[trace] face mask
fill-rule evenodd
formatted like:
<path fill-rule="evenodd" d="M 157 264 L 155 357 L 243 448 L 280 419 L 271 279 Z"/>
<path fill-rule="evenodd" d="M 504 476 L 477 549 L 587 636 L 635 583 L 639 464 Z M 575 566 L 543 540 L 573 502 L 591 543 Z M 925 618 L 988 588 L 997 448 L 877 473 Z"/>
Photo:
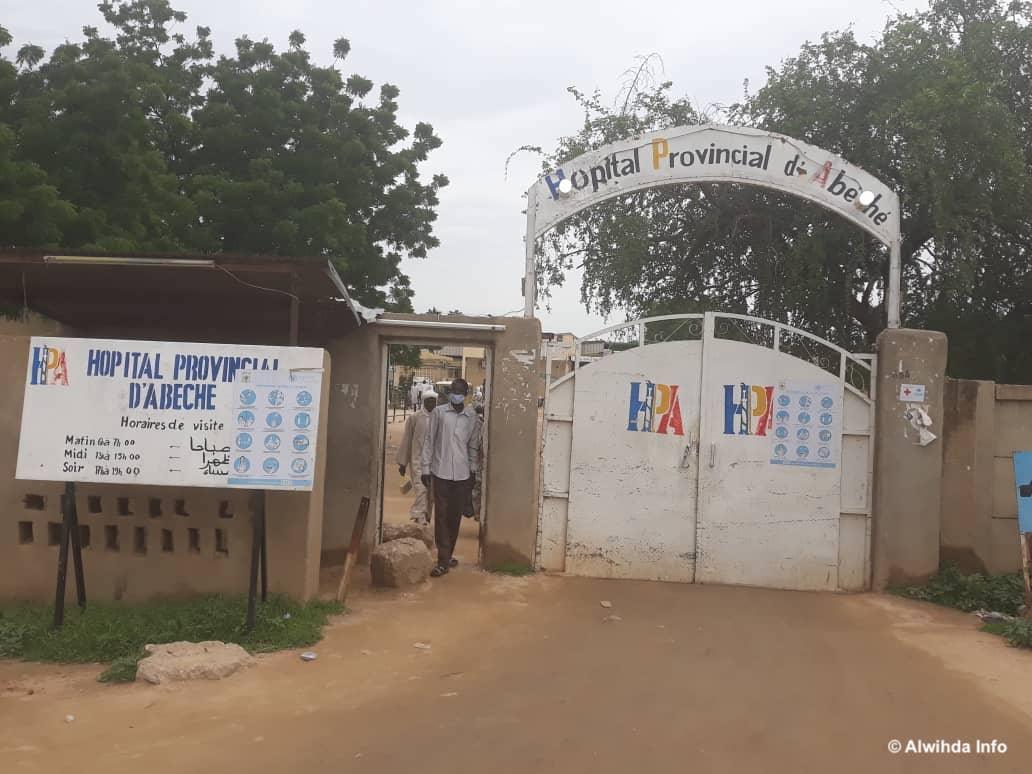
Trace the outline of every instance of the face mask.
<path fill-rule="evenodd" d="M 456 393 L 451 393 L 450 396 L 450 400 L 453 405 L 462 405 L 464 402 L 466 396 Z"/>

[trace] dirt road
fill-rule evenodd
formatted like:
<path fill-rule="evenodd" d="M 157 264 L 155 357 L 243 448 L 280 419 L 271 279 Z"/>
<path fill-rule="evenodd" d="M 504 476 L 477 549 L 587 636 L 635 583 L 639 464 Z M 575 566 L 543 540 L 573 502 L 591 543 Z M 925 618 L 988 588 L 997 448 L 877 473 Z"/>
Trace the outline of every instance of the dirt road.
<path fill-rule="evenodd" d="M 416 593 L 404 595 L 366 592 L 354 600 L 355 612 L 334 622 L 313 663 L 301 663 L 295 651 L 262 657 L 258 666 L 222 682 L 163 687 L 97 685 L 95 667 L 61 668 L 0 662 L 0 757 L 4 771 L 149 772 L 223 771 L 298 772 L 583 772 L 1020 771 L 1032 757 L 1032 655 L 1007 648 L 1000 640 L 976 631 L 968 615 L 873 595 L 853 597 L 734 588 L 538 577 L 523 579 L 491 576 L 466 566 Z M 1005 755 L 891 755 L 885 748 L 890 739 L 1002 740 L 1010 748 Z"/>
<path fill-rule="evenodd" d="M 1009 649 L 997 638 L 978 632 L 971 616 L 888 597 L 823 595 L 752 589 L 538 577 L 522 579 L 488 575 L 475 569 L 477 524 L 464 519 L 457 571 L 415 592 L 400 594 L 358 589 L 351 614 L 333 622 L 313 664 L 300 662 L 297 651 L 264 656 L 252 670 L 215 684 L 98 686 L 98 668 L 0 663 L 0 770 L 78 773 L 223 771 L 460 774 L 467 772 L 771 772 L 1020 771 L 1032 757 L 1032 654 Z M 887 744 L 892 740 L 1002 740 L 1009 748 L 1006 754 L 889 754 Z M 406 521 L 410 498 L 399 495 L 397 470 L 387 466 L 385 519 Z M 401 424 L 389 428 L 389 442 L 396 445 Z"/>

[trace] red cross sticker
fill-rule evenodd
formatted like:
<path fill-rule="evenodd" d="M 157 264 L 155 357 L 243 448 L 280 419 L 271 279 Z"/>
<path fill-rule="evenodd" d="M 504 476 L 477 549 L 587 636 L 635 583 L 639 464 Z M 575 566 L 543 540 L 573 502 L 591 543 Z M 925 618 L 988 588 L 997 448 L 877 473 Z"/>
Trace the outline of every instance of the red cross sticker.
<path fill-rule="evenodd" d="M 901 384 L 899 387 L 899 400 L 906 402 L 924 402 L 926 391 L 925 385 L 915 384 Z"/>

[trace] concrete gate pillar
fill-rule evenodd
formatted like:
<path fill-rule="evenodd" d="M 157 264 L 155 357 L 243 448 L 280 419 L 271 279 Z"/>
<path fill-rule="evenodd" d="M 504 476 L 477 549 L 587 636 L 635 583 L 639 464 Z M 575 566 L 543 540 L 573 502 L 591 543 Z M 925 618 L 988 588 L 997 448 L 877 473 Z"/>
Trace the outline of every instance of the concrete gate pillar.
<path fill-rule="evenodd" d="M 905 329 L 887 329 L 877 339 L 878 358 L 874 476 L 872 588 L 882 591 L 886 586 L 919 582 L 936 572 L 939 563 L 943 445 L 943 399 L 948 338 L 941 332 Z M 926 416 L 930 423 L 925 429 L 937 437 L 923 446 L 919 430 L 907 415 L 918 413 L 918 425 Z M 903 385 L 924 386 L 924 400 L 911 402 L 900 392 Z"/>

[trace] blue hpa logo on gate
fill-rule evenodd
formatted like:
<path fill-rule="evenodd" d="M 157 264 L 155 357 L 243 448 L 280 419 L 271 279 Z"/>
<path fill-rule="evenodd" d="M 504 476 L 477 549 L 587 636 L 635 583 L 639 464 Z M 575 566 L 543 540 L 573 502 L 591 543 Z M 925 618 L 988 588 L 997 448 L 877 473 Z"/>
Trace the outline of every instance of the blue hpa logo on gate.
<path fill-rule="evenodd" d="M 45 345 L 32 347 L 30 375 L 30 385 L 55 385 L 68 386 L 67 367 L 65 352 L 60 349 Z"/>
<path fill-rule="evenodd" d="M 630 382 L 629 412 L 627 430 L 633 432 L 652 432 L 660 434 L 671 434 L 680 436 L 684 434 L 682 417 L 679 398 L 679 386 L 647 382 Z"/>

